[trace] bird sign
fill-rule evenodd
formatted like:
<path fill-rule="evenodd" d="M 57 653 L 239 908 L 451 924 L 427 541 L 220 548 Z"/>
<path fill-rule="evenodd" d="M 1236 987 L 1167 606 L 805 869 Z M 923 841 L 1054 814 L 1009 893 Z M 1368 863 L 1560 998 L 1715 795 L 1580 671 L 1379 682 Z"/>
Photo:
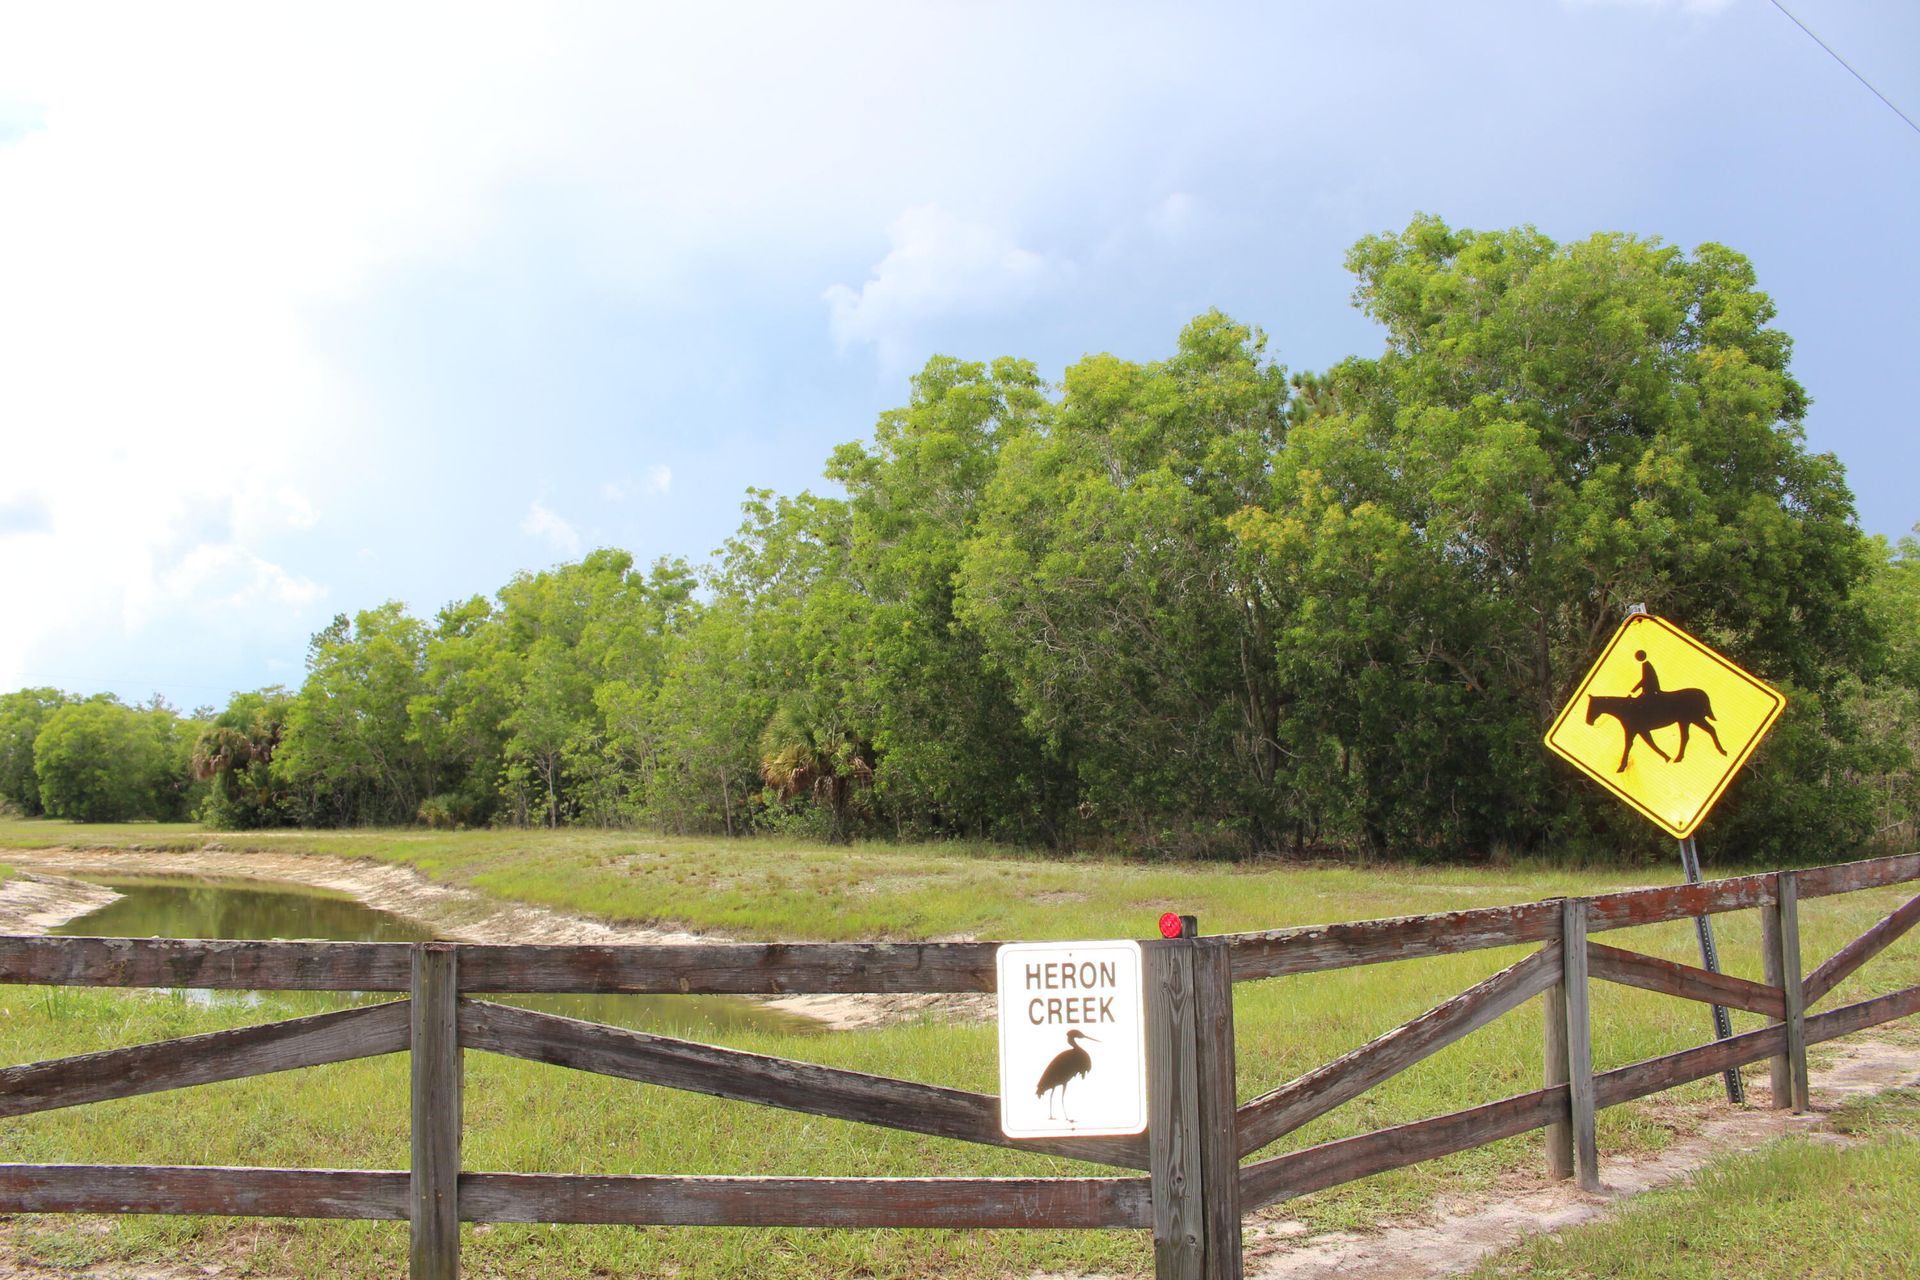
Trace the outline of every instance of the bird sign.
<path fill-rule="evenodd" d="M 1544 738 L 1547 746 L 1673 836 L 1683 840 L 1693 834 L 1783 710 L 1785 696 L 1673 624 L 1650 614 L 1635 614 L 1623 623 Z"/>
<path fill-rule="evenodd" d="M 1002 1129 L 1011 1138 L 1133 1135 L 1144 1131 L 1147 1124 L 1142 950 L 1137 941 L 1007 944 L 997 949 L 997 963 Z"/>

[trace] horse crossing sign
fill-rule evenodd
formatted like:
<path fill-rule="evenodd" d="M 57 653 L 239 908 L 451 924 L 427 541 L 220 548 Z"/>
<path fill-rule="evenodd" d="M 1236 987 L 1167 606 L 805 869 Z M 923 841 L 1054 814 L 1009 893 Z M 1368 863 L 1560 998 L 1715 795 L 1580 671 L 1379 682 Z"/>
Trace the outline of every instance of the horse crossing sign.
<path fill-rule="evenodd" d="M 1665 619 L 1636 613 L 1621 626 L 1545 736 L 1546 745 L 1679 840 L 1691 836 L 1785 707 L 1785 696 Z"/>

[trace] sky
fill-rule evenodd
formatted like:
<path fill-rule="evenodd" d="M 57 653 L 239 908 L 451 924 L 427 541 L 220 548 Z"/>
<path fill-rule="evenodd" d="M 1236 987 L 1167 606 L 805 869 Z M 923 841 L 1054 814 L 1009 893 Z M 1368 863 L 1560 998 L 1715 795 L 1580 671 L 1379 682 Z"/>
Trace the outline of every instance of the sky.
<path fill-rule="evenodd" d="M 1747 253 L 1795 343 L 1794 371 L 1814 396 L 1806 437 L 1844 462 L 1866 531 L 1899 538 L 1920 519 L 1920 324 L 1920 136 L 1767 0 L 1538 0 L 1323 4 L 921 3 L 766 5 L 49 5 L 0 0 L 0 691 L 39 685 L 195 706 L 303 676 L 306 641 L 332 617 L 398 598 L 422 614 L 603 545 L 702 562 L 737 525 L 746 489 L 817 490 L 830 448 L 865 436 L 930 354 L 1027 357 L 1051 378 L 1088 352 L 1164 358 L 1185 321 L 1213 306 L 1264 330 L 1277 360 L 1301 371 L 1380 351 L 1380 331 L 1351 305 L 1345 250 L 1424 211 L 1472 229 L 1532 225 L 1561 241 L 1612 230 Z M 1920 6 L 1861 0 L 1790 0 L 1787 7 L 1911 117 L 1920 118 Z"/>

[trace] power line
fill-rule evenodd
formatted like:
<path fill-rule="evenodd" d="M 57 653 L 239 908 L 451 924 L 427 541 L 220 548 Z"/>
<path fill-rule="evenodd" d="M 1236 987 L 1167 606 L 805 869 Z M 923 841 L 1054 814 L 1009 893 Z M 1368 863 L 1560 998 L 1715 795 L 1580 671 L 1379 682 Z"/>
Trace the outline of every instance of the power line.
<path fill-rule="evenodd" d="M 1770 0 L 1774 6 L 1812 39 L 1836 61 L 1877 97 L 1915 132 L 1920 134 L 1920 126 L 1842 57 L 1816 33 L 1783 5 L 1780 0 Z"/>

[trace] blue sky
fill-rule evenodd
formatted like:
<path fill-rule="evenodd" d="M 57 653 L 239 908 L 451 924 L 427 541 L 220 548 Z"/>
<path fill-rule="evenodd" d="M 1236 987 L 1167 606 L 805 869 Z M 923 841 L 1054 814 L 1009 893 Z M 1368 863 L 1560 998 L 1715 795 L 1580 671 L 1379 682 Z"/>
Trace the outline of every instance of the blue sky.
<path fill-rule="evenodd" d="M 44 684 L 196 705 L 270 682 L 298 683 L 306 639 L 332 616 L 398 597 L 422 613 L 602 544 L 701 560 L 734 528 L 745 488 L 814 488 L 832 445 L 864 436 L 928 354 L 1028 356 L 1052 377 L 1088 351 L 1162 357 L 1185 319 L 1212 305 L 1266 329 L 1276 358 L 1299 370 L 1378 350 L 1378 332 L 1350 306 L 1345 249 L 1424 210 L 1471 228 L 1532 224 L 1562 240 L 1602 230 L 1731 245 L 1753 258 L 1815 400 L 1808 438 L 1845 462 L 1866 530 L 1898 537 L 1920 519 L 1917 211 L 1920 138 L 1765 0 L 1291 5 L 315 6 L 8 6 L 0 14 L 0 690 Z M 1920 113 L 1920 6 L 1791 0 L 1790 7 L 1912 116 Z"/>

